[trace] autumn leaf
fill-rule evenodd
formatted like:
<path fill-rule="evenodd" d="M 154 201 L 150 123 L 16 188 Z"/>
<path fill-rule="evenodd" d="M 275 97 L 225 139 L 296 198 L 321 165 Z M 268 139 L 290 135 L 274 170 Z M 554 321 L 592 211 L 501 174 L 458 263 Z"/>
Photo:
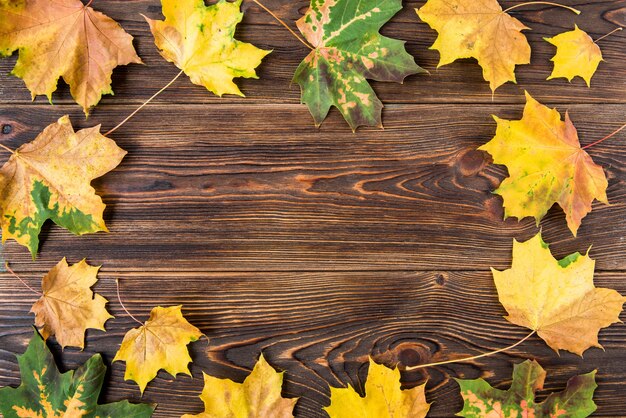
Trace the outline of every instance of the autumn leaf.
<path fill-rule="evenodd" d="M 294 407 L 298 399 L 292 399 L 282 398 L 281 394 L 284 372 L 276 372 L 261 355 L 253 370 L 243 383 L 239 383 L 226 379 L 220 379 L 204 374 L 204 389 L 200 396 L 205 406 L 205 412 L 195 415 L 186 414 L 181 418 L 292 418 Z"/>
<path fill-rule="evenodd" d="M 383 25 L 402 8 L 402 0 L 364 0 L 357 2 L 350 0 L 311 0 L 311 6 L 302 18 L 298 20 L 297 25 L 301 32 L 314 49 L 301 63 L 295 73 L 293 80 L 300 85 L 302 93 L 301 102 L 307 104 L 317 127 L 323 122 L 332 106 L 336 106 L 354 131 L 360 126 L 382 126 L 381 117 L 382 104 L 367 80 L 401 82 L 409 75 L 425 71 L 415 64 L 413 57 L 406 52 L 403 41 L 383 36 L 378 32 Z"/>
<path fill-rule="evenodd" d="M 355 417 L 364 418 L 419 418 L 426 417 L 430 407 L 425 398 L 425 384 L 421 385 L 409 390 L 400 390 L 400 372 L 397 368 L 391 369 L 376 363 L 370 358 L 368 374 L 365 386 L 365 396 L 361 397 L 353 387 L 337 388 L 331 387 L 331 405 L 324 408 L 331 418 L 351 418 Z"/>
<path fill-rule="evenodd" d="M 60 76 L 70 87 L 71 94 L 87 115 L 90 108 L 96 105 L 104 94 L 113 94 L 111 87 L 111 75 L 115 67 L 132 63 L 142 63 L 132 45 L 133 37 L 124 31 L 117 22 L 77 0 L 22 0 L 18 1 L 4 0 L 0 2 L 0 56 L 9 56 L 19 48 L 19 57 L 12 74 L 24 80 L 34 99 L 38 95 L 45 94 L 51 100 Z"/>
<path fill-rule="evenodd" d="M 35 325 L 39 327 L 44 340 L 54 335 L 62 347 L 70 346 L 84 348 L 85 331 L 89 328 L 98 329 L 104 331 L 104 325 L 107 320 L 114 317 L 107 312 L 105 305 L 108 301 L 99 294 L 94 294 L 90 287 L 97 282 L 97 274 L 100 268 L 89 266 L 84 260 L 70 267 L 64 257 L 43 279 L 42 284 L 43 295 L 33 306 L 31 310 L 36 316 Z"/>
<path fill-rule="evenodd" d="M 547 245 L 543 241 L 540 233 L 524 243 L 513 241 L 513 259 L 511 268 L 504 271 L 492 270 L 500 301 L 508 312 L 507 320 L 515 324 L 534 330 L 553 349 L 557 352 L 562 349 L 581 355 L 587 349 L 593 346 L 602 348 L 598 341 L 598 331 L 616 322 L 620 322 L 619 318 L 625 298 L 615 290 L 595 287 L 593 281 L 595 262 L 588 255 L 572 254 L 558 261 L 553 257 Z"/>
<path fill-rule="evenodd" d="M 239 41 L 234 39 L 236 26 L 242 19 L 243 15 L 240 11 L 241 0 L 230 2 L 223 0 L 206 7 L 203 0 L 162 0 L 162 12 L 165 17 L 165 21 L 153 20 L 145 17 L 155 38 L 155 43 L 163 57 L 186 73 L 194 84 L 201 85 L 218 96 L 225 94 L 243 95 L 232 79 L 236 77 L 257 78 L 255 69 L 270 51 L 260 49 L 251 44 Z"/>
<path fill-rule="evenodd" d="M 20 369 L 22 383 L 18 388 L 0 387 L 0 411 L 5 418 L 68 418 L 73 417 L 114 418 L 147 418 L 152 416 L 155 405 L 141 404 L 131 404 L 127 400 L 103 405 L 96 404 L 106 375 L 106 368 L 99 353 L 75 370 L 60 374 L 53 357 L 42 338 L 36 331 L 24 354 L 17 356 Z"/>
<path fill-rule="evenodd" d="M 567 78 L 570 82 L 574 77 L 579 76 L 584 79 L 589 87 L 592 76 L 594 75 L 600 62 L 603 60 L 601 51 L 599 47 L 587 33 L 581 30 L 575 24 L 575 30 L 563 33 L 551 38 L 543 38 L 548 42 L 557 47 L 556 55 L 550 60 L 554 62 L 554 68 L 548 80 L 560 77 Z"/>
<path fill-rule="evenodd" d="M 577 132 L 567 113 L 563 122 L 559 112 L 542 105 L 526 93 L 527 101 L 522 119 L 514 121 L 505 120 L 494 116 L 497 126 L 495 137 L 489 142 L 479 148 L 491 154 L 496 164 L 507 165 L 509 175 L 495 192 L 504 198 L 505 217 L 516 217 L 520 219 L 530 216 L 535 217 L 537 225 L 554 203 L 558 203 L 565 213 L 569 228 L 575 236 L 582 220 L 592 209 L 591 204 L 595 199 L 608 204 L 606 193 L 608 182 L 601 166 L 595 164 L 589 155 L 580 146 Z"/>
<path fill-rule="evenodd" d="M 525 25 L 505 12 L 496 0 L 430 0 L 421 8 L 416 10 L 420 18 L 440 34 L 431 48 L 439 51 L 440 55 L 439 67 L 463 58 L 475 58 L 483 70 L 483 78 L 489 82 L 492 91 L 509 81 L 516 82 L 515 65 L 530 64 L 531 48 L 522 31 L 528 29 Z"/>
<path fill-rule="evenodd" d="M 483 379 L 466 380 L 456 379 L 460 386 L 464 404 L 463 410 L 456 415 L 468 418 L 503 417 L 542 417 L 583 418 L 588 416 L 596 410 L 596 406 L 592 399 L 597 386 L 595 382 L 595 371 L 586 374 L 573 377 L 568 381 L 565 391 L 550 394 L 545 401 L 538 404 L 535 400 L 535 391 L 543 389 L 546 372 L 537 362 L 528 360 L 514 366 L 513 379 L 510 388 L 506 391 L 494 388 Z"/>
<path fill-rule="evenodd" d="M 8 239 L 12 239 L 29 248 L 34 260 L 39 246 L 39 234 L 45 221 L 50 219 L 58 225 L 77 235 L 107 230 L 102 216 L 105 206 L 90 184 L 93 179 L 100 177 L 113 169 L 120 163 L 126 152 L 117 146 L 114 141 L 103 136 L 99 132 L 100 126 L 74 132 L 69 117 L 65 116 L 48 127 L 32 142 L 23 145 L 15 151 L 0 171 L 0 204 L 3 244 Z"/>
<path fill-rule="evenodd" d="M 181 310 L 182 306 L 175 306 L 171 307 L 156 307 L 152 310 L 149 318 L 143 326 L 132 329 L 127 332 L 119 349 L 113 361 L 126 361 L 125 380 L 133 380 L 138 384 L 142 393 L 149 382 L 154 379 L 160 369 L 164 369 L 174 377 L 179 373 L 190 375 L 188 364 L 192 361 L 187 348 L 188 344 L 199 339 L 202 335 L 199 329 L 189 323 L 183 316 Z"/>

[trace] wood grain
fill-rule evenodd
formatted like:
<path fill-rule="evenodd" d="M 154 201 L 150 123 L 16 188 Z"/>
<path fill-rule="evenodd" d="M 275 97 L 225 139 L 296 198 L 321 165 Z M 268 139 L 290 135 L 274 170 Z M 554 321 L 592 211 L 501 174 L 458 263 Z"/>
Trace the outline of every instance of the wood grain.
<path fill-rule="evenodd" d="M 107 323 L 108 332 L 89 331 L 86 351 L 52 349 L 64 369 L 74 368 L 98 351 L 109 365 L 126 331 L 135 325 L 115 300 L 115 278 L 121 278 L 123 299 L 133 314 L 145 320 L 153 306 L 183 304 L 186 317 L 209 337 L 191 345 L 193 378 L 160 374 L 141 399 L 135 384 L 123 382 L 124 364 L 112 364 L 102 401 L 123 399 L 160 403 L 155 418 L 201 412 L 202 371 L 242 382 L 262 350 L 273 365 L 286 372 L 285 396 L 298 397 L 297 417 L 326 417 L 321 408 L 329 403 L 329 385 L 362 387 L 368 354 L 390 366 L 397 362 L 415 364 L 473 355 L 509 345 L 526 335 L 526 330 L 506 322 L 488 269 L 509 267 L 512 239 L 525 240 L 539 231 L 532 220 L 503 220 L 502 199 L 490 193 L 507 174 L 503 167 L 491 165 L 488 155 L 475 150 L 496 132 L 492 114 L 509 119 L 521 118 L 525 89 L 542 102 L 570 114 L 584 146 L 621 127 L 626 117 L 626 32 L 618 33 L 600 42 L 604 58 L 589 90 L 581 79 L 546 81 L 555 49 L 541 39 L 579 26 L 596 38 L 626 23 L 626 6 L 622 0 L 565 0 L 584 13 L 578 17 L 565 10 L 538 5 L 517 9 L 512 14 L 533 29 L 526 32 L 533 49 L 532 64 L 517 68 L 518 84 L 507 84 L 492 95 L 475 60 L 463 60 L 437 69 L 438 53 L 428 49 L 437 35 L 414 14 L 424 1 L 404 1 L 404 8 L 382 31 L 407 42 L 407 49 L 431 75 L 410 77 L 405 84 L 372 83 L 384 103 L 384 130 L 362 128 L 355 135 L 335 110 L 318 131 L 290 78 L 307 50 L 255 4 L 244 1 L 245 17 L 236 37 L 274 51 L 260 66 L 260 80 L 239 80 L 247 98 L 213 96 L 184 77 L 112 137 L 130 153 L 117 170 L 92 183 L 108 206 L 105 216 L 111 233 L 75 237 L 55 226 L 44 227 L 40 257 L 33 263 L 26 249 L 8 241 L 0 255 L 33 286 L 65 255 L 72 263 L 86 257 L 91 264 L 104 264 L 96 290 L 110 300 L 109 308 L 117 318 Z M 158 55 L 141 13 L 158 18 L 158 0 L 97 0 L 92 5 L 120 22 L 132 35 L 145 64 L 116 69 L 113 80 L 115 97 L 105 97 L 87 121 L 62 82 L 52 107 L 41 96 L 32 103 L 22 81 L 8 75 L 17 57 L 0 60 L 0 143 L 16 149 L 58 118 L 69 113 L 77 129 L 100 124 L 108 131 L 178 72 Z M 536 337 L 507 354 L 403 374 L 402 383 L 408 388 L 426 381 L 433 417 L 451 417 L 462 407 L 454 377 L 483 377 L 500 389 L 508 389 L 513 364 L 534 357 L 549 371 L 542 397 L 564 388 L 568 377 L 598 368 L 597 417 L 626 417 L 626 327 L 619 323 L 599 333 L 605 350 L 591 349 L 581 358 L 568 353 L 557 355 Z M 597 263 L 596 285 L 626 293 L 624 239 L 626 232 L 626 148 L 624 133 L 588 150 L 608 175 L 610 207 L 596 203 L 574 239 L 559 208 L 553 208 L 540 226 L 556 257 L 588 249 Z M 32 332 L 33 315 L 27 314 L 36 297 L 9 275 L 0 273 L 0 386 L 20 384 L 15 354 L 23 352 Z M 307 0 L 263 2 L 292 25 L 306 11 Z M 502 1 L 507 7 L 521 1 Z"/>
<path fill-rule="evenodd" d="M 98 234 L 77 238 L 54 225 L 45 231 L 39 260 L 54 263 L 64 256 L 79 258 L 86 256 L 117 270 L 143 270 L 147 258 L 152 270 L 253 271 L 304 270 L 456 270 L 500 268 L 508 264 L 512 238 L 525 239 L 538 232 L 533 219 L 503 221 L 502 199 L 492 193 L 505 174 L 505 169 L 488 164 L 488 155 L 475 150 L 496 132 L 491 113 L 508 118 L 521 118 L 522 105 L 437 105 L 391 105 L 386 109 L 386 130 L 372 129 L 346 133 L 343 119 L 331 118 L 321 131 L 302 123 L 305 113 L 291 105 L 172 105 L 151 107 L 113 136 L 130 154 L 118 169 L 94 183 L 109 208 L 105 216 L 112 234 Z M 608 172 L 610 207 L 597 203 L 575 239 L 567 229 L 562 211 L 555 207 L 541 224 L 545 237 L 559 256 L 588 249 L 593 243 L 592 255 L 598 259 L 598 269 L 626 270 L 621 238 L 626 234 L 624 197 L 626 149 L 622 136 L 590 149 L 592 156 Z M 38 106 L 3 106 L 0 122 L 14 127 L 3 142 L 13 148 L 34 138 L 48 121 L 74 108 L 55 108 L 54 115 Z M 580 132 L 583 143 L 590 143 L 615 129 L 624 120 L 623 105 L 574 105 L 566 107 Z M 36 267 L 26 249 L 11 242 L 4 249 L 5 256 L 21 272 Z M 110 120 L 121 120 L 127 108 L 101 106 Z M 88 126 L 104 120 L 97 116 L 86 122 L 78 115 L 72 118 L 78 126 Z M 267 124 L 268 113 L 281 122 Z"/>

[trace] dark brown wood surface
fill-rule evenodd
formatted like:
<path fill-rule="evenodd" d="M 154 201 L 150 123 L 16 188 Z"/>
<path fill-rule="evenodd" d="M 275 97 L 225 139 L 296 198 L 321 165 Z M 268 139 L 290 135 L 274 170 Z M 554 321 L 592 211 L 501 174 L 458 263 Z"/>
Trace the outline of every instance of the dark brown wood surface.
<path fill-rule="evenodd" d="M 32 286 L 38 286 L 42 275 L 64 256 L 72 263 L 86 257 L 91 264 L 104 265 L 95 289 L 109 299 L 114 319 L 107 323 L 108 332 L 88 331 L 85 352 L 50 345 L 63 368 L 74 368 L 95 352 L 101 352 L 111 369 L 103 401 L 127 398 L 159 403 L 155 418 L 201 412 L 202 372 L 242 382 L 262 350 L 275 367 L 286 370 L 285 396 L 298 397 L 297 417 L 325 417 L 321 408 L 329 403 L 329 385 L 362 387 L 368 354 L 387 364 L 415 364 L 473 355 L 510 345 L 524 336 L 527 331 L 504 320 L 489 268 L 506 269 L 510 264 L 512 239 L 525 240 L 539 231 L 532 219 L 503 221 L 502 199 L 490 193 L 507 173 L 503 167 L 490 165 L 488 155 L 475 150 L 495 134 L 492 114 L 511 119 L 521 118 L 525 89 L 541 102 L 570 114 L 584 145 L 611 133 L 626 121 L 626 36 L 622 31 L 600 42 L 604 58 L 589 90 L 581 79 L 546 81 L 554 48 L 541 39 L 579 26 L 596 38 L 626 23 L 626 3 L 622 0 L 564 1 L 584 12 L 580 17 L 559 8 L 537 5 L 517 9 L 512 13 L 533 30 L 526 32 L 533 48 L 532 65 L 517 67 L 518 84 L 506 84 L 492 95 L 475 60 L 463 60 L 437 69 L 438 53 L 428 49 L 437 35 L 413 11 L 425 1 L 411 1 L 382 31 L 407 41 L 407 48 L 431 75 L 412 76 L 404 84 L 372 83 L 385 105 L 384 130 L 365 128 L 354 134 L 335 110 L 317 130 L 305 106 L 299 104 L 299 88 L 289 80 L 307 50 L 258 6 L 244 2 L 245 16 L 237 37 L 274 51 L 259 68 L 260 80 L 239 80 L 246 98 L 216 97 L 182 78 L 112 137 L 130 153 L 118 169 L 93 183 L 107 205 L 106 218 L 111 233 L 76 237 L 55 226 L 44 227 L 40 257 L 33 263 L 26 249 L 8 241 L 2 255 Z M 87 121 L 62 83 L 51 107 L 42 96 L 32 102 L 21 80 L 8 76 L 16 57 L 0 60 L 0 142 L 13 148 L 33 139 L 45 126 L 68 113 L 77 129 L 100 124 L 108 131 L 179 71 L 159 56 L 141 14 L 159 17 L 159 0 L 96 0 L 92 5 L 120 22 L 135 38 L 135 44 L 146 65 L 118 68 L 113 75 L 115 96 L 105 97 Z M 617 324 L 599 333 L 605 351 L 591 348 L 583 358 L 567 353 L 556 354 L 535 336 L 508 354 L 402 374 L 406 388 L 426 382 L 432 417 L 451 417 L 462 408 L 454 377 L 482 377 L 503 390 L 508 387 L 513 364 L 534 357 L 549 371 L 544 393 L 563 389 L 568 377 L 598 368 L 597 416 L 626 418 L 626 326 Z M 540 226 L 556 257 L 588 249 L 597 262 L 596 285 L 626 293 L 624 238 L 626 231 L 626 136 L 621 134 L 588 151 L 608 174 L 610 206 L 595 203 L 575 239 L 567 229 L 562 212 L 554 207 Z M 160 373 L 141 398 L 136 384 L 123 381 L 124 363 L 110 364 L 125 332 L 136 325 L 121 309 L 115 296 L 115 279 L 120 277 L 123 299 L 133 315 L 145 320 L 153 306 L 182 304 L 186 317 L 209 337 L 191 345 L 193 378 Z M 23 352 L 32 332 L 33 317 L 28 311 L 36 296 L 5 272 L 0 275 L 0 386 L 20 384 L 15 354 Z M 266 5 L 291 24 L 306 10 L 307 1 L 265 0 Z"/>

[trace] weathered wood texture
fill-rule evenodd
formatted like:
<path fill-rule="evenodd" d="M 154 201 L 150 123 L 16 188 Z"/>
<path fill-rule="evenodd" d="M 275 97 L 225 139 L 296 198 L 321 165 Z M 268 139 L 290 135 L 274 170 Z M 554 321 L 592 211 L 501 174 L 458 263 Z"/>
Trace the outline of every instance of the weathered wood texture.
<path fill-rule="evenodd" d="M 163 373 L 149 385 L 142 400 L 160 403 L 155 418 L 200 411 L 201 371 L 242 381 L 262 349 L 271 363 L 286 372 L 285 396 L 301 396 L 297 411 L 300 418 L 324 417 L 321 407 L 328 404 L 329 384 L 362 386 L 368 353 L 389 365 L 398 361 L 414 364 L 470 355 L 510 345 L 527 332 L 505 321 L 488 268 L 508 268 L 512 239 L 524 240 L 538 232 L 533 220 L 503 220 L 502 199 L 490 193 L 507 173 L 475 148 L 492 138 L 496 125 L 491 116 L 521 118 L 525 88 L 541 102 L 569 112 L 585 145 L 617 129 L 626 119 L 626 36 L 621 32 L 601 42 L 605 59 L 588 90 L 580 79 L 546 81 L 554 48 L 540 39 L 572 28 L 574 23 L 597 37 L 626 22 L 626 4 L 622 1 L 565 1 L 584 12 L 579 18 L 565 10 L 536 5 L 515 10 L 515 15 L 534 30 L 527 32 L 533 48 L 533 65 L 518 67 L 518 85 L 508 84 L 492 95 L 475 61 L 467 60 L 437 69 L 438 52 L 428 50 L 436 35 L 412 11 L 424 1 L 406 1 L 404 10 L 384 28 L 385 33 L 408 41 L 407 48 L 432 75 L 410 77 L 405 84 L 373 83 L 386 105 L 384 116 L 385 130 L 361 129 L 354 135 L 335 110 L 318 131 L 289 79 L 307 50 L 251 2 L 243 5 L 247 13 L 237 37 L 274 50 L 259 70 L 261 79 L 240 81 L 247 98 L 216 98 L 183 78 L 112 137 L 130 153 L 119 168 L 93 184 L 108 205 L 106 217 L 111 233 L 76 238 L 52 225 L 44 230 L 40 256 L 34 263 L 25 249 L 9 241 L 3 248 L 3 256 L 33 286 L 64 255 L 73 263 L 85 257 L 93 264 L 104 264 L 97 290 L 109 299 L 114 319 L 107 324 L 108 333 L 89 331 L 85 353 L 50 345 L 64 367 L 73 368 L 97 351 L 110 363 L 124 333 L 135 325 L 121 309 L 115 297 L 115 278 L 121 278 L 123 296 L 130 311 L 144 320 L 153 306 L 183 304 L 186 317 L 210 337 L 192 345 L 194 379 L 182 376 L 174 381 Z M 95 1 L 93 6 L 118 20 L 133 36 L 146 65 L 116 69 L 114 80 L 115 97 L 106 97 L 87 122 L 62 85 L 52 108 L 40 97 L 33 104 L 21 80 L 7 76 L 16 58 L 0 59 L 0 141 L 13 149 L 30 140 L 62 114 L 70 114 L 77 129 L 99 124 L 108 130 L 178 72 L 158 56 L 140 13 L 158 17 L 158 0 Z M 535 357 L 548 371 L 546 391 L 561 390 L 570 376 L 598 368 L 597 416 L 626 417 L 626 329 L 621 323 L 602 331 L 599 338 L 606 350 L 590 349 L 583 359 L 567 353 L 558 356 L 536 337 L 505 355 L 402 374 L 406 388 L 426 381 L 433 417 L 451 417 L 462 407 L 454 377 L 484 377 L 500 388 L 508 388 L 513 363 Z M 623 133 L 588 151 L 608 174 L 610 206 L 595 204 L 575 239 L 567 229 L 562 211 L 554 208 L 542 223 L 543 235 L 558 257 L 590 248 L 597 264 L 596 284 L 626 293 L 623 238 L 626 234 L 626 146 Z M 32 316 L 27 313 L 36 296 L 7 274 L 0 275 L 0 386 L 20 384 L 15 353 L 22 353 L 31 334 Z M 123 364 L 113 363 L 104 399 L 140 399 L 137 386 L 123 381 Z M 268 0 L 264 2 L 291 24 L 305 11 L 308 2 Z"/>

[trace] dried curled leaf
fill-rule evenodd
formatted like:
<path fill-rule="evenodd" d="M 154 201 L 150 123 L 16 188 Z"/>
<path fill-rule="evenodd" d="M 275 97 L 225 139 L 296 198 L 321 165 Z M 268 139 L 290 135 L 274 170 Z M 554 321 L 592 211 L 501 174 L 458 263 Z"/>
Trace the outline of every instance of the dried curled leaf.
<path fill-rule="evenodd" d="M 400 390 L 400 372 L 397 368 L 391 369 L 376 363 L 370 358 L 368 374 L 365 386 L 365 396 L 361 397 L 353 387 L 337 388 L 331 387 L 331 405 L 324 408 L 331 418 L 351 418 L 355 417 L 364 418 L 422 418 L 427 416 L 430 406 L 425 397 L 425 384 L 421 385 L 409 390 Z"/>
<path fill-rule="evenodd" d="M 581 30 L 575 24 L 575 29 L 571 31 L 565 32 L 551 38 L 543 38 L 548 42 L 557 47 L 556 55 L 550 60 L 554 62 L 554 68 L 548 80 L 561 77 L 566 78 L 570 81 L 575 77 L 579 76 L 584 79 L 589 87 L 591 79 L 595 73 L 601 61 L 603 61 L 601 51 L 599 47 L 587 33 Z"/>
<path fill-rule="evenodd" d="M 179 373 L 190 375 L 188 365 L 192 360 L 186 346 L 191 342 L 197 341 L 202 335 L 199 329 L 189 323 L 183 316 L 181 310 L 182 306 L 164 307 L 156 307 L 152 310 L 149 318 L 143 326 L 128 331 L 113 361 L 126 361 L 125 380 L 133 380 L 138 384 L 142 393 L 149 382 L 155 378 L 159 370 L 163 369 L 175 377 Z"/>
<path fill-rule="evenodd" d="M 509 389 L 505 391 L 494 388 L 483 379 L 466 380 L 456 379 L 461 388 L 461 394 L 464 400 L 464 408 L 456 415 L 468 418 L 505 417 L 585 418 L 597 409 L 592 397 L 597 386 L 595 382 L 595 371 L 569 379 L 565 390 L 557 393 L 551 393 L 545 401 L 538 404 L 535 400 L 535 391 L 543 389 L 546 372 L 537 362 L 528 360 L 514 366 L 513 380 Z"/>
<path fill-rule="evenodd" d="M 533 238 L 523 243 L 513 241 L 513 261 L 510 269 L 503 271 L 492 270 L 500 301 L 508 312 L 507 320 L 515 324 L 534 330 L 555 351 L 563 349 L 580 355 L 590 347 L 602 347 L 598 341 L 598 333 L 600 329 L 620 321 L 619 316 L 626 299 L 615 290 L 595 287 L 593 280 L 595 261 L 588 256 L 574 253 L 558 261 L 553 257 L 547 245 L 543 241 L 540 233 Z"/>
<path fill-rule="evenodd" d="M 293 410 L 298 398 L 290 399 L 282 398 L 281 394 L 284 372 L 276 372 L 261 355 L 252 372 L 241 384 L 227 379 L 220 379 L 204 374 L 204 388 L 200 397 L 203 401 L 205 406 L 205 412 L 195 415 L 186 414 L 181 418 L 293 418 Z"/>
<path fill-rule="evenodd" d="M 132 45 L 133 37 L 124 31 L 117 22 L 77 0 L 1 0 L 0 5 L 0 56 L 9 56 L 19 48 L 20 55 L 12 74 L 24 80 L 33 97 L 44 94 L 51 100 L 52 94 L 57 88 L 58 80 L 61 76 L 70 87 L 71 94 L 78 104 L 82 106 L 85 114 L 100 101 L 102 94 L 113 94 L 111 87 L 111 77 L 113 69 L 117 66 L 141 62 Z"/>
<path fill-rule="evenodd" d="M 97 282 L 97 274 L 100 267 L 89 266 L 84 260 L 70 267 L 64 257 L 43 279 L 42 284 L 43 295 L 33 306 L 31 310 L 35 315 L 35 325 L 39 328 L 44 340 L 53 335 L 62 347 L 70 346 L 84 348 L 85 329 L 92 328 L 104 331 L 104 323 L 113 316 L 108 313 L 105 307 L 107 300 L 99 294 L 94 294 L 90 287 Z"/>
<path fill-rule="evenodd" d="M 528 28 L 519 21 L 503 11 L 497 0 L 430 0 L 421 8 L 416 10 L 420 18 L 440 34 L 430 49 L 436 49 L 441 53 L 438 68 L 461 58 L 476 58 L 483 71 L 484 80 L 489 81 L 492 92 L 508 81 L 516 82 L 515 65 L 530 64 L 531 47 L 522 32 Z"/>
<path fill-rule="evenodd" d="M 297 23 L 298 28 L 314 49 L 301 63 L 295 73 L 293 81 L 300 85 L 302 92 L 302 102 L 307 104 L 317 127 L 323 122 L 332 106 L 336 106 L 354 131 L 360 126 L 382 126 L 381 116 L 382 104 L 367 80 L 401 82 L 409 75 L 425 71 L 415 64 L 414 58 L 406 52 L 403 41 L 382 36 L 379 32 L 380 28 L 403 7 L 401 0 L 363 0 L 358 2 L 350 0 L 311 0 L 310 8 Z"/>
<path fill-rule="evenodd" d="M 582 220 L 591 210 L 594 199 L 608 204 L 606 192 L 608 182 L 601 166 L 595 164 L 590 156 L 581 148 L 576 130 L 567 113 L 563 122 L 558 111 L 546 107 L 526 93 L 527 101 L 522 119 L 514 121 L 506 120 L 493 116 L 497 123 L 496 134 L 492 140 L 479 148 L 491 154 L 496 164 L 506 165 L 510 174 L 495 192 L 504 198 L 505 217 L 516 217 L 520 219 L 530 216 L 535 217 L 537 225 L 554 203 L 558 203 L 565 213 L 569 228 L 575 236 Z"/>
<path fill-rule="evenodd" d="M 117 146 L 114 141 L 105 137 L 99 133 L 100 126 L 74 132 L 69 117 L 65 116 L 46 128 L 33 142 L 25 144 L 17 149 L 0 171 L 0 222 L 2 226 L 2 243 L 11 238 L 28 248 L 35 259 L 39 245 L 39 234 L 45 221 L 50 219 L 58 225 L 77 235 L 107 230 L 102 216 L 105 206 L 90 184 L 93 179 L 100 177 L 113 169 L 120 163 L 126 152 Z"/>
<path fill-rule="evenodd" d="M 150 418 L 156 405 L 142 404 L 131 404 L 127 400 L 98 406 L 97 401 L 105 378 L 106 368 L 99 353 L 75 370 L 60 374 L 52 355 L 41 336 L 36 331 L 25 353 L 18 356 L 22 384 L 18 388 L 0 387 L 0 411 L 5 418 L 77 418 L 82 417 L 105 418 Z"/>
<path fill-rule="evenodd" d="M 244 96 L 232 79 L 237 77 L 258 78 L 255 69 L 270 51 L 260 49 L 251 44 L 239 41 L 234 39 L 236 26 L 242 19 L 243 15 L 240 11 L 241 0 L 230 1 L 220 0 L 215 4 L 206 7 L 203 0 L 162 0 L 162 12 L 165 17 L 165 21 L 153 20 L 146 17 L 155 39 L 155 43 L 163 57 L 185 72 L 194 84 L 201 85 L 217 95 L 232 94 Z"/>

